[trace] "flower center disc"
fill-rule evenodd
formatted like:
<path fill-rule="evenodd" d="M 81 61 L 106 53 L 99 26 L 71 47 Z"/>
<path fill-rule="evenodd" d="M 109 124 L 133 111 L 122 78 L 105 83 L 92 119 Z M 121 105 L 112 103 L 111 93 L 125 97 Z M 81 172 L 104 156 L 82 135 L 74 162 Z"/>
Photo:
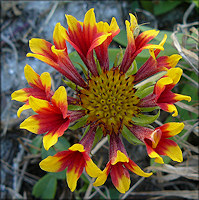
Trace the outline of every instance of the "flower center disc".
<path fill-rule="evenodd" d="M 126 79 L 124 74 L 120 74 L 119 70 L 115 69 L 110 71 L 104 72 L 99 76 L 95 77 L 88 81 L 89 89 L 84 89 L 79 92 L 79 97 L 81 102 L 81 106 L 87 110 L 88 118 L 87 123 L 92 123 L 99 124 L 102 128 L 104 135 L 108 134 L 117 133 L 122 130 L 124 124 L 128 124 L 129 126 L 129 121 L 131 121 L 132 117 L 137 115 L 139 113 L 139 109 L 136 105 L 138 104 L 140 100 L 135 94 L 136 90 L 133 83 L 134 77 L 130 76 Z"/>

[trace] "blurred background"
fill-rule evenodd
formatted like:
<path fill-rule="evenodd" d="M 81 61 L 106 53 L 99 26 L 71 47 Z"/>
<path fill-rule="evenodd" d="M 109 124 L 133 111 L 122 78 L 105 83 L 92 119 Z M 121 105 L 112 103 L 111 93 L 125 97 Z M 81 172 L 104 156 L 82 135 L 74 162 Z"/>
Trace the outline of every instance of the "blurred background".
<path fill-rule="evenodd" d="M 198 45 L 199 39 L 198 28 L 199 24 L 198 19 L 199 3 L 194 0 L 153 0 L 149 1 L 143 0 L 136 0 L 122 1 L 113 0 L 109 1 L 1 1 L 1 199 L 198 199 L 198 132 Z M 129 12 L 137 16 L 141 31 L 152 29 L 160 29 L 160 33 L 153 43 L 159 43 L 166 32 L 168 37 L 163 55 L 178 53 L 183 57 L 178 66 L 182 68 L 184 72 L 180 82 L 175 89 L 175 92 L 191 96 L 193 100 L 189 103 L 183 102 L 178 103 L 179 116 L 175 119 L 169 114 L 163 112 L 153 125 L 157 126 L 170 121 L 185 122 L 185 128 L 181 136 L 176 136 L 176 140 L 183 150 L 184 162 L 179 164 L 168 160 L 167 164 L 161 166 L 153 164 L 147 156 L 145 147 L 141 145 L 132 145 L 125 141 L 130 157 L 145 170 L 154 170 L 154 175 L 149 178 L 143 178 L 131 173 L 131 189 L 125 194 L 121 195 L 114 187 L 109 178 L 105 184 L 97 189 L 90 184 L 91 179 L 84 173 L 80 178 L 76 191 L 72 194 L 66 184 L 65 173 L 46 173 L 40 169 L 38 164 L 41 160 L 57 151 L 66 150 L 70 145 L 78 141 L 82 133 L 82 129 L 67 130 L 65 135 L 58 143 L 56 147 L 46 152 L 41 145 L 41 138 L 27 131 L 19 129 L 19 124 L 28 116 L 30 111 L 23 112 L 19 119 L 16 114 L 22 103 L 11 101 L 10 94 L 16 90 L 28 86 L 24 76 L 24 67 L 27 63 L 39 74 L 46 71 L 50 73 L 54 81 L 52 86 L 56 89 L 60 85 L 64 85 L 60 74 L 48 65 L 33 58 L 27 58 L 26 54 L 30 52 L 28 41 L 32 38 L 42 38 L 52 43 L 54 26 L 59 22 L 67 28 L 65 14 L 72 15 L 83 22 L 85 13 L 91 8 L 95 8 L 96 22 L 105 21 L 109 23 L 114 16 L 122 32 L 111 43 L 110 62 L 114 61 L 119 46 L 125 49 L 127 42 L 125 28 L 125 20 L 129 18 Z M 108 154 L 108 143 L 102 143 L 96 157 L 97 164 L 103 169 L 107 160 L 101 153 Z M 137 58 L 138 68 L 145 62 L 149 55 L 144 51 Z M 78 61 L 77 55 L 73 53 L 73 48 L 68 44 L 68 50 L 73 61 Z M 71 90 L 67 88 L 69 95 L 74 95 Z"/>

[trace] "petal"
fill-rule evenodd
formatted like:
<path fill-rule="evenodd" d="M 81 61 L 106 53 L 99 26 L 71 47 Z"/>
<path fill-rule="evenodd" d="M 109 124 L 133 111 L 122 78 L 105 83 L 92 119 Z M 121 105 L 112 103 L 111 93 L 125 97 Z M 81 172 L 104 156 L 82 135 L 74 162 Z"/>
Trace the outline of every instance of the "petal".
<path fill-rule="evenodd" d="M 170 56 L 162 56 L 158 58 L 157 59 L 158 63 L 158 67 L 163 67 L 168 69 L 173 68 L 174 68 L 182 57 L 181 56 L 177 54 L 174 54 Z"/>
<path fill-rule="evenodd" d="M 54 29 L 53 35 L 53 39 L 56 49 L 62 49 L 66 51 L 67 51 L 66 41 L 65 41 L 64 37 L 66 37 L 66 30 L 63 26 L 62 27 L 60 23 L 57 23 Z"/>
<path fill-rule="evenodd" d="M 64 119 L 69 115 L 67 115 L 68 109 L 67 95 L 66 90 L 64 86 L 60 86 L 55 92 L 54 95 L 53 95 L 51 100 L 54 105 L 59 108 L 62 114 Z"/>
<path fill-rule="evenodd" d="M 164 77 L 160 79 L 159 79 L 155 85 L 154 90 L 155 95 L 156 93 L 156 99 L 159 99 L 160 95 L 162 94 L 165 89 L 166 85 L 172 84 L 173 82 L 173 80 L 169 77 Z"/>
<path fill-rule="evenodd" d="M 41 74 L 40 78 L 43 88 L 44 86 L 45 91 L 47 94 L 47 96 L 51 89 L 51 78 L 49 73 L 47 72 L 45 72 Z"/>
<path fill-rule="evenodd" d="M 55 69 L 59 69 L 59 65 L 56 63 L 57 57 L 56 60 L 53 59 L 45 56 L 31 53 L 29 53 L 25 56 L 29 57 L 33 57 L 39 59 L 39 60 L 44 62 L 49 65 L 55 68 Z"/>
<path fill-rule="evenodd" d="M 129 158 L 129 162 L 128 163 L 124 163 L 125 167 L 127 168 L 132 172 L 140 176 L 147 177 L 151 176 L 152 174 L 153 173 L 148 173 L 144 172 L 141 168 L 130 159 Z"/>
<path fill-rule="evenodd" d="M 48 151 L 50 147 L 57 143 L 58 139 L 58 134 L 57 134 L 53 132 L 50 132 L 44 136 L 43 139 L 43 143 L 45 150 L 47 150 Z"/>
<path fill-rule="evenodd" d="M 27 64 L 24 68 L 24 71 L 25 77 L 27 81 L 30 86 L 34 85 L 39 88 L 41 87 L 41 83 L 39 79 L 41 77 L 28 65 Z"/>
<path fill-rule="evenodd" d="M 178 134 L 182 131 L 184 127 L 184 123 L 172 122 L 168 123 L 167 123 L 157 128 L 158 130 L 159 128 L 162 132 L 162 137 L 167 138 L 174 136 Z"/>
<path fill-rule="evenodd" d="M 135 41 L 136 49 L 138 49 L 142 48 L 150 41 L 158 35 L 159 31 L 153 30 L 147 30 L 149 31 L 145 31 L 140 34 L 136 39 Z M 159 49 L 164 50 L 164 49 L 161 45 L 155 45 L 160 47 L 159 48 Z M 151 47 L 149 48 L 153 48 L 155 47 Z"/>
<path fill-rule="evenodd" d="M 76 144 L 72 145 L 69 149 L 69 150 L 74 151 L 85 152 L 84 146 L 81 144 Z"/>
<path fill-rule="evenodd" d="M 30 96 L 29 99 L 29 103 L 32 109 L 39 114 L 50 114 L 55 113 L 55 109 L 53 107 L 48 101 L 36 98 L 32 96 Z"/>
<path fill-rule="evenodd" d="M 73 159 L 71 163 L 68 167 L 66 174 L 67 178 L 67 182 L 69 187 L 72 192 L 76 189 L 77 182 L 83 171 L 85 164 L 84 158 L 83 158 L 82 154 L 78 152 L 74 154 Z"/>
<path fill-rule="evenodd" d="M 62 171 L 66 168 L 66 164 L 67 158 L 70 154 L 71 153 L 67 151 L 63 151 L 58 153 L 53 156 L 49 156 L 45 159 L 40 162 L 39 165 L 42 170 L 50 172 L 57 172 Z"/>
<path fill-rule="evenodd" d="M 11 95 L 12 100 L 15 100 L 21 102 L 26 102 L 28 100 L 29 94 L 25 89 L 19 89 L 21 90 L 14 91 Z"/>
<path fill-rule="evenodd" d="M 84 24 L 86 27 L 84 28 L 92 28 L 96 25 L 96 21 L 95 17 L 94 8 L 92 8 L 86 12 L 84 20 Z"/>
<path fill-rule="evenodd" d="M 107 179 L 108 175 L 110 171 L 111 166 L 110 162 L 108 162 L 105 168 L 102 172 L 102 173 L 99 174 L 97 178 L 93 184 L 94 187 L 95 185 L 95 187 L 103 185 Z"/>
<path fill-rule="evenodd" d="M 171 113 L 173 113 L 172 116 L 175 117 L 179 114 L 178 113 L 176 106 L 172 104 L 164 103 L 157 103 L 160 108 L 165 111 Z"/>
<path fill-rule="evenodd" d="M 164 161 L 163 160 L 153 148 L 146 143 L 144 144 L 146 144 L 147 152 L 149 156 L 149 157 L 154 158 L 155 158 L 155 162 L 162 164 L 164 164 Z"/>
<path fill-rule="evenodd" d="M 167 76 L 173 80 L 173 84 L 176 85 L 179 81 L 182 75 L 183 71 L 181 68 L 171 68 L 171 70 L 170 68 L 165 76 Z"/>
<path fill-rule="evenodd" d="M 65 15 L 66 19 L 67 19 L 68 29 L 70 29 L 71 32 L 75 32 L 78 31 L 78 23 L 80 25 L 76 18 L 71 15 Z M 67 37 L 65 39 L 68 41 L 69 38 L 68 35 L 64 35 Z"/>
<path fill-rule="evenodd" d="M 25 110 L 30 109 L 32 107 L 28 104 L 26 104 L 22 106 L 18 109 L 17 114 L 17 116 L 20 117 L 21 113 Z"/>
<path fill-rule="evenodd" d="M 123 167 L 122 163 L 117 163 L 116 165 L 112 166 L 110 174 L 111 176 L 112 181 L 114 185 L 120 193 L 124 193 L 129 190 L 130 182 L 130 176 L 128 170 L 124 167 Z"/>
<path fill-rule="evenodd" d="M 112 158 L 111 163 L 111 165 L 114 165 L 118 163 L 119 162 L 129 162 L 129 158 L 123 153 L 119 150 L 117 150 L 117 155 L 114 160 Z"/>
<path fill-rule="evenodd" d="M 55 59 L 54 55 L 51 50 L 52 43 L 51 45 L 51 43 L 46 41 L 47 40 L 36 38 L 32 38 L 29 42 L 29 44 L 30 48 L 33 53 L 38 54 L 51 59 L 53 60 Z"/>
<path fill-rule="evenodd" d="M 178 94 L 175 93 L 174 100 L 178 101 L 185 100 L 189 102 L 191 101 L 191 97 L 189 96 Z"/>
<path fill-rule="evenodd" d="M 174 68 L 182 57 L 183 56 L 181 56 L 178 54 L 174 54 L 170 56 L 169 55 L 168 62 L 169 63 L 171 68 Z"/>
<path fill-rule="evenodd" d="M 156 152 L 161 155 L 165 155 L 169 157 L 173 160 L 178 162 L 182 162 L 183 160 L 182 152 L 178 145 L 173 141 L 169 139 L 162 139 L 159 143 L 156 149 Z"/>
<path fill-rule="evenodd" d="M 88 155 L 89 159 L 85 159 L 86 163 L 85 168 L 86 171 L 89 176 L 94 177 L 98 177 L 102 172 L 96 165 Z M 85 156 L 83 157 L 85 158 Z"/>
<path fill-rule="evenodd" d="M 32 115 L 34 116 L 31 116 L 24 120 L 20 125 L 20 129 L 25 129 L 33 133 L 38 134 L 38 131 L 40 127 L 39 125 L 39 121 L 37 119 L 36 115 Z"/>

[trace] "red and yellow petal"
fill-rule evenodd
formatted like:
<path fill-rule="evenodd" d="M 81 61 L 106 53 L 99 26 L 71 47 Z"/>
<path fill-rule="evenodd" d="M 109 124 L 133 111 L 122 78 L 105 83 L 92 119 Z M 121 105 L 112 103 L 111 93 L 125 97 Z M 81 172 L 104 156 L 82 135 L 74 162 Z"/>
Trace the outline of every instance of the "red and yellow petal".
<path fill-rule="evenodd" d="M 54 54 L 52 53 L 51 48 L 52 44 L 49 42 L 43 39 L 36 38 L 32 38 L 29 42 L 29 44 L 30 48 L 33 53 L 41 55 L 46 57 L 49 58 L 53 59 L 54 58 Z"/>
<path fill-rule="evenodd" d="M 119 162 L 129 162 L 129 158 L 123 153 L 119 150 L 117 150 L 117 154 L 116 157 L 112 158 L 111 161 L 111 165 L 114 165 L 118 163 Z"/>
<path fill-rule="evenodd" d="M 113 17 L 110 24 L 108 31 L 109 32 L 111 32 L 112 33 L 112 37 L 116 36 L 120 31 L 119 27 L 115 18 Z"/>
<path fill-rule="evenodd" d="M 96 165 L 92 160 L 87 153 L 83 153 L 84 158 L 86 162 L 85 167 L 85 169 L 88 175 L 92 177 L 98 177 L 102 172 Z"/>
<path fill-rule="evenodd" d="M 162 158 L 163 157 L 160 157 L 158 153 L 150 146 L 146 143 L 147 152 L 150 158 L 155 158 L 155 162 L 159 163 L 160 164 L 164 164 L 164 162 Z"/>
<path fill-rule="evenodd" d="M 134 46 L 135 49 L 135 42 L 134 38 L 133 33 L 130 28 L 130 22 L 126 20 L 125 22 L 126 26 L 127 36 L 128 41 L 128 45 L 133 46 Z"/>
<path fill-rule="evenodd" d="M 52 105 L 48 101 L 36 98 L 32 96 L 30 96 L 29 99 L 29 103 L 32 109 L 39 114 L 50 114 L 55 113 L 55 110 Z"/>
<path fill-rule="evenodd" d="M 130 182 L 130 176 L 128 170 L 122 165 L 124 164 L 120 162 L 114 165 L 112 165 L 110 174 L 111 176 L 112 181 L 117 190 L 121 193 L 124 193 L 129 190 Z"/>
<path fill-rule="evenodd" d="M 173 113 L 172 116 L 175 117 L 179 114 L 178 113 L 176 106 L 172 104 L 164 103 L 157 103 L 160 108 L 165 111 L 171 113 Z"/>
<path fill-rule="evenodd" d="M 174 96 L 173 100 L 174 99 L 176 101 L 180 101 L 185 100 L 189 102 L 191 101 L 191 97 L 189 96 L 178 94 L 175 93 Z"/>
<path fill-rule="evenodd" d="M 179 146 L 173 141 L 169 139 L 165 139 L 165 138 L 161 140 L 158 145 L 156 149 L 156 152 L 161 155 L 165 155 L 171 158 L 173 161 L 182 162 L 183 160 L 182 152 Z"/>
<path fill-rule="evenodd" d="M 65 15 L 65 18 L 66 16 L 69 32 L 72 34 L 74 34 L 74 32 L 78 32 L 78 31 L 81 26 L 79 22 L 78 20 L 77 22 L 77 19 L 71 15 Z M 68 34 L 67 33 L 65 36 L 67 38 L 65 38 L 68 42 L 69 38 Z"/>
<path fill-rule="evenodd" d="M 171 84 L 176 85 L 178 83 L 182 75 L 183 71 L 181 68 L 172 68 L 168 70 L 166 75 L 164 75 L 172 79 L 173 81 L 173 83 Z"/>
<path fill-rule="evenodd" d="M 53 156 L 49 156 L 45 159 L 40 162 L 39 165 L 42 170 L 50 172 L 56 172 L 63 171 L 67 166 L 66 167 L 67 163 L 68 162 L 66 162 L 69 157 L 71 153 L 67 151 L 63 151 L 58 153 Z"/>
<path fill-rule="evenodd" d="M 71 151 L 77 151 L 83 153 L 81 152 L 85 152 L 84 146 L 81 144 L 76 144 L 72 145 L 69 149 Z"/>
<path fill-rule="evenodd" d="M 49 91 L 50 93 L 51 87 L 51 78 L 49 73 L 47 72 L 45 72 L 41 74 L 40 79 L 42 86 L 43 86 L 46 93 L 48 96 Z"/>
<path fill-rule="evenodd" d="M 156 84 L 154 90 L 155 93 L 157 97 L 156 96 L 157 100 L 159 97 L 165 89 L 166 85 L 169 85 L 173 83 L 173 80 L 169 77 L 164 77 L 160 79 L 159 79 Z"/>
<path fill-rule="evenodd" d="M 68 113 L 68 108 L 67 95 L 66 90 L 64 86 L 60 86 L 55 92 L 54 95 L 53 95 L 51 100 L 54 105 L 58 108 L 59 108 L 62 114 L 64 119 L 68 116 L 67 111 Z"/>
<path fill-rule="evenodd" d="M 72 192 L 76 189 L 77 183 L 78 180 L 82 173 L 85 166 L 85 161 L 83 157 L 82 153 L 78 152 L 75 152 L 72 158 L 71 158 L 72 160 L 70 164 L 69 163 L 68 168 L 66 174 L 67 178 L 67 182 L 69 187 Z"/>
<path fill-rule="evenodd" d="M 43 145 L 46 151 L 47 150 L 48 151 L 50 147 L 51 147 L 55 144 L 57 143 L 59 135 L 58 134 L 53 132 L 51 132 L 47 133 L 45 136 L 44 134 L 43 141 Z"/>
<path fill-rule="evenodd" d="M 158 129 L 155 130 L 151 133 L 150 138 L 146 138 L 150 140 L 151 140 L 152 144 L 152 148 L 156 148 L 162 136 L 162 132 Z"/>
<path fill-rule="evenodd" d="M 103 185 L 107 179 L 109 172 L 110 172 L 111 164 L 112 163 L 108 162 L 105 168 L 102 172 L 102 173 L 99 174 L 97 178 L 93 184 L 93 186 L 97 187 Z"/>
<path fill-rule="evenodd" d="M 31 53 L 29 53 L 25 56 L 29 57 L 33 57 L 39 59 L 39 60 L 44 62 L 49 65 L 55 68 L 55 69 L 59 69 L 59 65 L 56 63 L 57 57 L 56 57 L 53 59 L 42 55 Z"/>
<path fill-rule="evenodd" d="M 132 172 L 140 176 L 147 177 L 151 176 L 152 174 L 153 173 L 148 173 L 144 172 L 141 168 L 130 159 L 129 158 L 129 162 L 128 163 L 124 163 L 125 167 L 127 168 Z"/>
<path fill-rule="evenodd" d="M 32 107 L 28 104 L 25 104 L 19 108 L 17 112 L 17 116 L 20 117 L 21 113 L 25 110 L 30 109 Z"/>
<path fill-rule="evenodd" d="M 54 29 L 53 35 L 53 39 L 56 49 L 61 49 L 67 51 L 67 49 L 66 42 L 64 38 L 66 37 L 66 30 L 63 26 L 62 27 L 60 23 L 57 23 Z"/>
<path fill-rule="evenodd" d="M 15 100 L 20 102 L 24 102 L 28 101 L 28 99 L 30 95 L 25 88 L 23 89 L 21 89 L 13 92 L 11 95 L 12 100 Z"/>
<path fill-rule="evenodd" d="M 93 29 L 96 25 L 96 21 L 95 17 L 94 8 L 93 8 L 89 10 L 88 10 L 85 15 L 84 22 L 83 24 L 85 29 L 87 29 L 89 30 L 87 31 L 91 31 L 88 29 L 91 29 Z"/>
<path fill-rule="evenodd" d="M 37 115 L 32 115 L 34 116 L 31 116 L 24 120 L 20 125 L 20 129 L 25 129 L 33 133 L 38 134 L 39 129 L 40 127 L 39 122 L 36 116 Z"/>
<path fill-rule="evenodd" d="M 162 137 L 167 138 L 172 137 L 178 134 L 182 131 L 184 127 L 184 123 L 173 122 L 167 123 L 155 129 L 160 129 L 162 132 Z"/>
<path fill-rule="evenodd" d="M 41 86 L 41 84 L 39 78 L 40 80 L 40 76 L 27 64 L 24 68 L 24 71 L 25 77 L 27 81 L 30 86 L 37 86 L 39 89 Z"/>
<path fill-rule="evenodd" d="M 158 35 L 159 31 L 153 30 L 150 30 L 142 32 L 138 37 L 137 37 L 135 41 L 136 49 L 145 48 L 149 49 L 150 48 L 154 48 L 154 49 L 158 48 L 159 49 L 164 50 L 163 46 L 159 45 L 148 45 L 146 44 Z M 146 45 L 148 46 L 146 47 L 145 47 Z"/>

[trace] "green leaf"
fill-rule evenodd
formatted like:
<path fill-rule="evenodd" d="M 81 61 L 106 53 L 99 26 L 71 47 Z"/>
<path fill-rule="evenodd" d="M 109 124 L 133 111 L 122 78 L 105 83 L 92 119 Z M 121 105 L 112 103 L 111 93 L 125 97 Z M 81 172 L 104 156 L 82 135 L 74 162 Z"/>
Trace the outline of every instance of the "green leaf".
<path fill-rule="evenodd" d="M 128 42 L 127 41 L 127 34 L 125 30 L 120 30 L 120 33 L 113 38 L 113 40 L 124 47 L 126 47 Z"/>
<path fill-rule="evenodd" d="M 48 151 L 45 150 L 43 146 L 42 145 L 41 155 L 42 159 L 44 159 L 48 157 L 48 156 L 52 156 L 56 154 L 57 153 L 54 148 L 55 147 L 51 147 Z"/>
<path fill-rule="evenodd" d="M 85 130 L 80 140 L 84 139 L 83 138 L 89 130 L 90 129 L 90 125 L 88 125 Z"/>
<path fill-rule="evenodd" d="M 84 108 L 78 105 L 68 105 L 68 110 L 86 110 Z"/>
<path fill-rule="evenodd" d="M 66 178 L 66 169 L 60 172 L 50 172 L 49 174 L 59 180 L 65 180 Z"/>
<path fill-rule="evenodd" d="M 122 133 L 123 136 L 129 143 L 134 144 L 143 144 L 139 139 L 135 137 L 131 131 L 125 126 L 123 126 Z"/>
<path fill-rule="evenodd" d="M 156 109 L 160 109 L 159 108 L 158 106 L 154 107 L 140 107 L 142 113 L 143 112 L 150 112 Z"/>
<path fill-rule="evenodd" d="M 47 199 L 54 199 L 56 192 L 57 185 L 57 181 L 55 177 L 54 177 L 49 174 L 47 174 L 44 176 L 34 185 L 32 193 L 36 198 Z"/>
<path fill-rule="evenodd" d="M 166 13 L 172 10 L 184 1 L 178 1 L 169 0 L 165 1 L 158 1 L 158 3 L 152 5 L 155 7 L 153 7 L 153 11 L 154 15 L 161 15 Z"/>
<path fill-rule="evenodd" d="M 42 142 L 42 136 L 41 135 L 37 135 L 32 141 L 32 143 L 31 143 L 35 148 L 31 147 L 30 148 L 30 152 L 33 154 L 37 154 L 39 151 L 39 149 L 35 149 L 37 148 L 41 148 Z"/>
<path fill-rule="evenodd" d="M 136 73 L 138 69 L 137 68 L 137 64 L 135 59 L 132 64 L 128 70 L 125 74 L 126 76 L 133 75 Z"/>
<path fill-rule="evenodd" d="M 139 116 L 131 118 L 133 119 L 131 120 L 135 123 L 134 124 L 142 126 L 145 126 L 152 123 L 158 118 L 160 114 L 160 109 L 157 114 L 152 116 L 153 115 L 148 115 L 140 114 Z"/>
<path fill-rule="evenodd" d="M 68 141 L 64 136 L 62 136 L 58 138 L 58 142 L 53 146 L 56 148 L 60 151 L 64 151 L 68 149 L 70 147 L 70 143 Z"/>
<path fill-rule="evenodd" d="M 115 60 L 117 56 L 117 54 L 119 54 L 121 50 L 118 48 L 109 48 L 108 50 L 109 58 L 109 62 L 110 68 L 112 68 L 115 62 Z"/>
<path fill-rule="evenodd" d="M 80 57 L 76 51 L 72 52 L 69 54 L 69 57 L 76 68 L 82 71 L 81 65 L 82 66 L 84 67 L 85 66 L 83 62 Z"/>
<path fill-rule="evenodd" d="M 198 9 L 199 6 L 199 1 L 197 0 L 192 0 L 195 4 Z"/>
<path fill-rule="evenodd" d="M 148 87 L 143 90 L 138 90 L 140 91 L 135 94 L 141 99 L 152 93 L 154 89 L 154 86 L 149 86 L 151 87 Z"/>
<path fill-rule="evenodd" d="M 85 124 L 86 126 L 86 120 L 87 122 L 88 115 L 86 115 L 84 116 L 77 121 L 74 125 L 68 127 L 68 129 L 73 130 L 75 130 L 79 128 L 84 126 Z"/>
<path fill-rule="evenodd" d="M 66 80 L 62 79 L 63 82 L 69 87 L 74 90 L 76 90 L 78 88 L 79 89 L 83 89 L 79 86 L 78 86 L 74 83 L 68 80 Z"/>
<path fill-rule="evenodd" d="M 140 1 L 142 8 L 143 8 L 148 11 L 152 13 L 153 13 L 154 8 L 155 4 L 150 1 L 142 0 L 140 0 Z"/>
<path fill-rule="evenodd" d="M 96 132 L 93 144 L 93 147 L 100 141 L 103 135 L 103 131 L 102 131 L 101 127 L 98 127 Z"/>
<path fill-rule="evenodd" d="M 118 53 L 117 54 L 115 58 L 115 60 L 113 66 L 116 67 L 120 65 L 123 59 L 123 51 L 121 47 L 120 48 L 120 52 Z"/>

